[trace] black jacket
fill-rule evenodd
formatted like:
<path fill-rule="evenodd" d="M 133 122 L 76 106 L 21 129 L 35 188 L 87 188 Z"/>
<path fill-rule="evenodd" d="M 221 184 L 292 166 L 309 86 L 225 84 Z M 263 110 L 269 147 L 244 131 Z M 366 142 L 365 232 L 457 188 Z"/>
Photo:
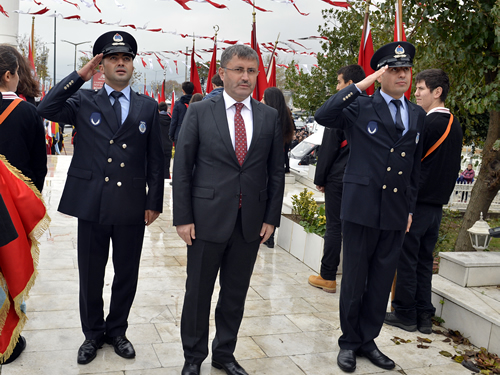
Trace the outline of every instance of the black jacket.
<path fill-rule="evenodd" d="M 0 127 L 0 154 L 5 156 L 9 163 L 21 171 L 23 175 L 31 179 L 39 191 L 42 191 L 47 171 L 47 152 L 45 142 L 45 129 L 35 106 L 25 101 L 21 101 L 5 120 Z M 14 101 L 11 99 L 2 99 L 0 106 L 0 115 Z"/>
<path fill-rule="evenodd" d="M 78 89 L 85 83 L 75 71 L 61 81 L 46 95 L 37 108 L 39 114 L 53 121 L 74 124 L 78 131 L 78 145 L 75 149 L 58 210 L 63 213 L 85 220 L 107 225 L 133 225 L 144 224 L 144 210 L 162 211 L 164 186 L 164 156 L 162 151 L 158 117 L 158 105 L 154 99 L 131 90 L 129 114 L 120 127 L 104 86 L 98 91 Z"/>
<path fill-rule="evenodd" d="M 347 143 L 344 132 L 339 129 L 334 129 L 326 128 L 323 135 L 322 142 L 318 155 L 318 160 L 314 180 L 315 185 L 320 186 L 325 186 L 327 183 L 332 182 L 341 183 L 344 175 L 345 168 L 349 155 L 349 146 Z"/>
<path fill-rule="evenodd" d="M 223 95 L 219 95 L 207 100 L 194 103 L 188 109 L 176 147 L 173 186 L 173 226 L 195 223 L 196 238 L 217 243 L 228 242 L 240 212 L 244 238 L 246 242 L 258 240 L 263 222 L 279 227 L 284 188 L 283 141 L 277 110 L 252 99 L 253 133 L 251 143 L 242 166 L 238 162 L 231 139 L 227 119 L 225 103 Z M 242 207 L 238 210 L 240 191 L 242 195 Z"/>
<path fill-rule="evenodd" d="M 159 114 L 159 120 L 161 133 L 162 145 L 164 154 L 168 154 L 171 153 L 172 149 L 172 141 L 170 140 L 169 133 L 171 122 L 171 117 L 167 112 L 161 111 Z"/>
<path fill-rule="evenodd" d="M 174 142 L 177 141 L 180 129 L 185 115 L 187 110 L 187 106 L 192 98 L 192 95 L 183 95 L 179 100 L 175 102 L 172 114 L 172 118 L 169 133 L 170 138 L 174 140 Z"/>
<path fill-rule="evenodd" d="M 422 203 L 440 205 L 447 204 L 454 187 L 461 163 L 461 155 L 463 134 L 458 119 L 454 117 L 449 134 L 440 146 L 432 153 L 422 161 L 417 202 Z M 448 126 L 450 115 L 446 113 L 434 112 L 426 116 L 423 149 L 422 157 L 426 154 L 428 149 L 432 147 L 443 134 Z"/>
<path fill-rule="evenodd" d="M 407 226 L 409 213 L 415 211 L 422 151 L 421 137 L 423 132 L 425 113 L 422 108 L 406 100 L 408 107 L 409 129 L 400 139 L 387 104 L 378 89 L 373 96 L 361 95 L 355 85 L 351 84 L 334 95 L 316 112 L 315 119 L 319 124 L 344 130 L 350 147 L 350 153 L 343 180 L 342 219 L 361 225 L 382 230 L 404 230 Z"/>

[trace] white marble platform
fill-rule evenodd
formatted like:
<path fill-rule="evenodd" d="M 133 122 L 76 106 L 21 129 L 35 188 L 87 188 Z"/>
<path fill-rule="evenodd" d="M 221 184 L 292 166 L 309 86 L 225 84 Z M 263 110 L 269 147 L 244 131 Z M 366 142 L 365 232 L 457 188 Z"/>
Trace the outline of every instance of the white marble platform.
<path fill-rule="evenodd" d="M 179 332 L 179 322 L 183 301 L 185 280 L 186 248 L 172 227 L 171 188 L 166 180 L 165 188 L 164 212 L 155 223 L 146 229 L 138 290 L 131 312 L 127 334 L 137 350 L 137 357 L 130 361 L 117 356 L 108 344 L 98 351 L 97 359 L 87 365 L 77 365 L 77 351 L 84 338 L 80 328 L 78 308 L 78 278 L 76 256 L 76 219 L 56 212 L 70 160 L 69 156 L 49 156 L 49 172 L 43 193 L 52 221 L 51 227 L 41 239 L 39 275 L 27 301 L 29 320 L 22 334 L 27 338 L 27 349 L 14 363 L 0 367 L 0 375 L 71 375 L 75 374 L 112 375 L 179 375 L 184 361 Z M 343 374 L 335 363 L 339 348 L 336 340 L 341 335 L 339 317 L 339 293 L 329 294 L 308 285 L 307 278 L 313 271 L 289 253 L 277 247 L 273 249 L 261 246 L 251 283 L 235 356 L 251 375 L 330 375 Z M 436 334 L 425 336 L 432 340 L 428 349 L 418 349 L 416 340 L 420 332 L 410 333 L 385 325 L 376 341 L 378 346 L 397 363 L 395 371 L 385 371 L 376 367 L 364 358 L 359 358 L 356 374 L 394 374 L 403 373 L 408 375 L 471 374 L 464 367 L 439 354 L 442 349 L 454 354 L 462 348 L 443 342 L 444 337 Z M 107 270 L 104 295 L 105 307 L 108 310 L 112 275 L 111 260 Z M 210 367 L 210 355 L 202 366 L 202 375 L 224 375 L 221 371 Z M 390 340 L 396 336 L 412 341 L 407 344 L 397 345 Z M 215 327 L 211 314 L 211 339 Z M 213 300 L 214 308 L 217 299 L 215 294 Z M 338 281 L 341 289 L 342 283 L 339 276 Z"/>
<path fill-rule="evenodd" d="M 440 263 L 439 274 L 443 277 L 458 284 L 463 287 L 470 287 L 485 286 L 500 285 L 500 253 L 494 252 L 442 252 L 440 255 Z"/>
<path fill-rule="evenodd" d="M 434 275 L 432 282 L 432 301 L 437 310 L 435 315 L 441 317 L 444 321 L 443 326 L 454 330 L 458 330 L 474 344 L 479 347 L 483 347 L 494 353 L 500 353 L 500 289 L 498 286 L 482 287 L 463 287 L 439 275 Z"/>

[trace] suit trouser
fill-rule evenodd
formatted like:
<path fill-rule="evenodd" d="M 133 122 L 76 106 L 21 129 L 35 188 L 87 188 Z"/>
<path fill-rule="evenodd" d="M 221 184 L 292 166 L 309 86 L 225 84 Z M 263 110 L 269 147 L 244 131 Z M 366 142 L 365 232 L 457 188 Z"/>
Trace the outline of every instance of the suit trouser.
<path fill-rule="evenodd" d="M 434 315 L 435 309 L 431 301 L 432 274 L 433 262 L 433 251 L 439 235 L 439 229 L 442 216 L 442 205 L 421 204 L 417 203 L 411 227 L 405 237 L 400 258 L 397 267 L 397 278 L 395 294 L 395 298 L 392 303 L 398 317 L 404 321 L 414 324 L 417 320 L 417 315 L 424 312 Z"/>
<path fill-rule="evenodd" d="M 124 335 L 128 326 L 127 320 L 136 292 L 139 268 L 145 225 L 105 225 L 78 219 L 78 260 L 80 284 L 80 314 L 82 329 L 86 339 L 98 339 L 105 334 L 111 337 Z M 104 318 L 102 293 L 104 284 L 105 268 L 108 260 L 110 240 L 113 244 L 113 252 L 112 256 L 114 271 L 110 308 L 105 321 Z"/>
<path fill-rule="evenodd" d="M 347 221 L 343 221 L 343 240 L 344 248 L 342 281 L 340 295 L 340 322 L 343 335 L 339 338 L 339 345 L 341 349 L 356 350 L 361 349 L 367 351 L 375 350 L 376 346 L 373 340 L 379 335 L 384 319 L 391 287 L 395 272 L 405 232 L 404 230 L 380 230 L 364 226 Z"/>
<path fill-rule="evenodd" d="M 220 291 L 215 313 L 216 334 L 212 344 L 212 359 L 225 363 L 235 361 L 233 354 L 235 349 L 238 331 L 243 317 L 244 305 L 259 247 L 260 239 L 249 243 L 245 243 L 242 232 L 241 216 L 239 212 L 235 228 L 229 240 L 223 243 L 215 243 L 198 239 L 194 240 L 192 246 L 187 246 L 188 250 L 186 291 L 181 320 L 181 336 L 183 345 L 185 360 L 190 363 L 201 364 L 208 354 L 209 320 L 211 302 L 215 281 L 219 272 Z"/>
<path fill-rule="evenodd" d="M 324 252 L 322 257 L 320 274 L 323 279 L 328 280 L 335 280 L 340 259 L 340 255 L 342 246 L 342 223 L 340 217 L 343 185 L 342 181 L 328 181 L 325 186 L 325 204 L 326 226 L 326 231 L 324 237 Z"/>

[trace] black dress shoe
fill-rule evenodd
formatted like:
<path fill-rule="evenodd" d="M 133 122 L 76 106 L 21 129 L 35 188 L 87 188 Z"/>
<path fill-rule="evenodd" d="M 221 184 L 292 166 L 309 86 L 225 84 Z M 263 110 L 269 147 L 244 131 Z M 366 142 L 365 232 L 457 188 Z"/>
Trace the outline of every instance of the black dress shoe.
<path fill-rule="evenodd" d="M 274 242 L 274 233 L 272 234 L 271 235 L 268 240 L 263 243 L 265 245 L 269 248 L 274 248 L 275 243 Z"/>
<path fill-rule="evenodd" d="M 189 362 L 185 362 L 185 363 L 182 370 L 181 375 L 199 375 L 200 373 L 200 365 L 188 363 Z"/>
<path fill-rule="evenodd" d="M 397 316 L 395 312 L 387 312 L 383 323 L 400 328 L 409 332 L 413 332 L 417 330 L 417 324 L 413 322 L 405 321 L 401 319 Z"/>
<path fill-rule="evenodd" d="M 78 351 L 77 362 L 79 364 L 87 364 L 91 362 L 95 358 L 97 354 L 97 350 L 101 348 L 104 342 L 104 338 L 97 340 L 85 340 L 84 342 L 80 347 Z"/>
<path fill-rule="evenodd" d="M 136 355 L 134 348 L 131 342 L 124 335 L 122 336 L 110 337 L 106 337 L 106 342 L 114 347 L 115 353 L 124 358 L 129 359 L 134 358 Z"/>
<path fill-rule="evenodd" d="M 375 350 L 369 351 L 358 350 L 357 354 L 361 356 L 363 356 L 370 360 L 373 364 L 379 367 L 384 369 L 389 370 L 393 369 L 395 367 L 395 363 L 390 358 L 385 355 L 377 348 Z"/>
<path fill-rule="evenodd" d="M 18 358 L 21 353 L 23 352 L 26 347 L 26 341 L 24 337 L 23 336 L 19 336 L 18 342 L 14 348 L 12 353 L 9 357 L 3 364 L 4 365 L 11 363 Z"/>
<path fill-rule="evenodd" d="M 212 366 L 218 369 L 222 369 L 227 373 L 225 374 L 234 375 L 248 375 L 248 373 L 239 365 L 237 361 L 236 361 L 225 363 L 218 362 L 214 360 L 212 360 Z"/>
<path fill-rule="evenodd" d="M 354 372 L 356 368 L 356 354 L 354 350 L 342 349 L 341 348 L 337 358 L 337 363 L 340 369 L 345 372 Z"/>

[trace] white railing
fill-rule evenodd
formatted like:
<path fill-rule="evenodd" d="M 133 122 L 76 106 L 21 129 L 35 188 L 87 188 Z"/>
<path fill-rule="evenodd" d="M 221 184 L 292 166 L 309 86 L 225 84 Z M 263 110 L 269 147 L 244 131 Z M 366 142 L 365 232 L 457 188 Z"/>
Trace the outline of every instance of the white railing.
<path fill-rule="evenodd" d="M 469 200 L 470 202 L 471 193 L 474 183 L 470 184 L 456 184 L 454 189 L 450 197 L 448 204 L 443 207 L 452 210 L 466 211 Z M 489 212 L 500 212 L 500 191 L 495 197 L 490 206 Z"/>

